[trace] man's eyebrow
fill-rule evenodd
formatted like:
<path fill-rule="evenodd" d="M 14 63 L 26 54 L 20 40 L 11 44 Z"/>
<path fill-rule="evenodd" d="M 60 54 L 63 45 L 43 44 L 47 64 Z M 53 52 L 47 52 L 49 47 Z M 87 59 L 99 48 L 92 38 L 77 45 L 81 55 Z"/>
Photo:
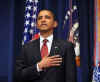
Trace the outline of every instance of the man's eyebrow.
<path fill-rule="evenodd" d="M 50 17 L 52 16 L 46 15 L 44 16 L 46 17 Z M 38 16 L 38 18 L 44 17 L 42 16 Z"/>
<path fill-rule="evenodd" d="M 41 17 L 43 16 L 39 16 L 37 17 Z"/>

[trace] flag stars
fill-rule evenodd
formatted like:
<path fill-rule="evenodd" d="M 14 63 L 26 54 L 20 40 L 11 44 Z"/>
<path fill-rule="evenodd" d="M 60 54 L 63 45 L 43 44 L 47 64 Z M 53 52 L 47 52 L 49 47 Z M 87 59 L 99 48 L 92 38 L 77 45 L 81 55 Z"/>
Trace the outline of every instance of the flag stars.
<path fill-rule="evenodd" d="M 33 23 L 32 21 L 31 26 L 34 27 L 35 25 L 34 21 Z"/>
<path fill-rule="evenodd" d="M 24 35 L 24 41 L 28 40 L 27 39 L 26 35 L 25 37 Z"/>
<path fill-rule="evenodd" d="M 33 9 L 33 11 L 36 11 L 37 9 L 36 5 Z"/>
<path fill-rule="evenodd" d="M 66 20 L 68 20 L 68 16 L 66 14 L 65 19 Z"/>
<path fill-rule="evenodd" d="M 79 35 L 79 33 L 76 33 L 76 37 L 80 36 Z"/>
<path fill-rule="evenodd" d="M 74 28 L 78 29 L 77 28 L 79 27 L 79 23 L 77 21 L 74 25 Z"/>
<path fill-rule="evenodd" d="M 31 17 L 34 19 L 36 19 L 36 14 L 35 14 Z"/>
<path fill-rule="evenodd" d="M 33 34 L 33 29 L 30 29 L 30 34 Z"/>
<path fill-rule="evenodd" d="M 31 10 L 31 6 L 30 5 L 27 7 L 30 11 Z"/>
<path fill-rule="evenodd" d="M 72 9 L 77 10 L 77 6 L 76 5 L 72 7 L 74 8 Z"/>
<path fill-rule="evenodd" d="M 26 34 L 28 31 L 28 29 L 26 27 L 24 31 Z"/>
<path fill-rule="evenodd" d="M 29 0 L 29 2 L 33 2 L 33 0 Z"/>
<path fill-rule="evenodd" d="M 67 13 L 70 17 L 71 12 L 69 11 Z"/>
<path fill-rule="evenodd" d="M 25 29 L 24 27 L 24 34 L 22 42 L 22 45 L 26 44 L 25 43 L 31 39 L 32 35 L 36 33 L 37 32 L 36 29 L 37 31 L 36 26 L 36 20 L 37 16 L 38 4 L 39 0 L 26 0 L 25 14 L 24 17 L 25 15 L 25 20 L 24 25 Z"/>
<path fill-rule="evenodd" d="M 27 21 L 25 22 L 26 26 L 29 24 L 29 21 Z"/>
<path fill-rule="evenodd" d="M 35 3 L 38 3 L 38 0 L 35 0 Z"/>
<path fill-rule="evenodd" d="M 74 31 L 79 27 L 79 23 L 77 22 L 73 25 L 72 30 Z"/>
<path fill-rule="evenodd" d="M 30 17 L 30 13 L 28 13 L 26 15 L 28 19 Z"/>

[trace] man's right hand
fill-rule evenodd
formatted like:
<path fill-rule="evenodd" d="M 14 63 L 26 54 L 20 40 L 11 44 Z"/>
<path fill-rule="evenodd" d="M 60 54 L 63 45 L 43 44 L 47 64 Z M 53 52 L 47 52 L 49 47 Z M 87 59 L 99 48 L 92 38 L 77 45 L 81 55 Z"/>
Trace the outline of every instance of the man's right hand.
<path fill-rule="evenodd" d="M 42 59 L 38 64 L 39 69 L 43 69 L 56 66 L 60 66 L 62 61 L 62 59 L 59 55 L 55 55 L 53 56 L 47 56 Z"/>

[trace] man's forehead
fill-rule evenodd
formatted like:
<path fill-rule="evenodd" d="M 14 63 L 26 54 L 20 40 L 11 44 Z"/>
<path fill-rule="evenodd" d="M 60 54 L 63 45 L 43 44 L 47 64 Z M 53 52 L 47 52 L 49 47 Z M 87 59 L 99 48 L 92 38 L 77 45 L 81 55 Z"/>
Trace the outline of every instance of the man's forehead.
<path fill-rule="evenodd" d="M 52 15 L 53 17 L 53 13 L 51 11 L 47 10 L 41 10 L 38 15 L 38 16 L 45 15 L 50 15 L 51 16 Z"/>

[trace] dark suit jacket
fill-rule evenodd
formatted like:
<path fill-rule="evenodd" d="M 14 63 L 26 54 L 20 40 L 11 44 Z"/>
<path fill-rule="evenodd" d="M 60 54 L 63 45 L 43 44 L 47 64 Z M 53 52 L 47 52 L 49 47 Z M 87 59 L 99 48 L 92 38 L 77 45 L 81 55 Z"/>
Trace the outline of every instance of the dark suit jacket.
<path fill-rule="evenodd" d="M 16 59 L 16 81 L 19 82 L 76 82 L 76 74 L 75 59 L 74 49 L 72 44 L 66 41 L 58 40 L 59 39 L 54 39 L 52 45 L 50 53 L 50 56 L 55 55 L 54 53 L 55 51 L 54 47 L 57 46 L 59 49 L 59 55 L 63 58 L 63 62 L 62 62 L 61 66 L 57 67 L 51 67 L 47 69 L 43 70 L 45 71 L 38 72 L 36 67 L 37 61 L 38 63 L 41 59 L 40 50 L 40 42 L 38 38 L 37 40 L 30 42 L 23 46 L 21 55 Z"/>

